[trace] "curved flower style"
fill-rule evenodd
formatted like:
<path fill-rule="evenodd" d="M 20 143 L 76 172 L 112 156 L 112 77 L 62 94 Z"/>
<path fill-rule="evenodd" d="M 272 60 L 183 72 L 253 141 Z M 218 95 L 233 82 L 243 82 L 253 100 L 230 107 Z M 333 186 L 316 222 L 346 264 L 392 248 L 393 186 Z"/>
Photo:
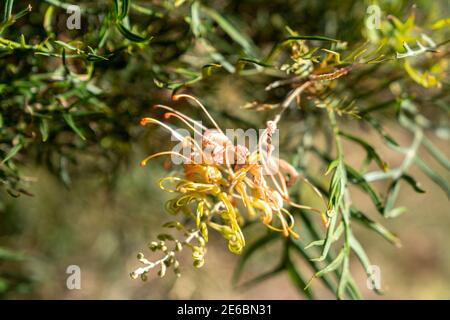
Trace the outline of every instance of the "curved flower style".
<path fill-rule="evenodd" d="M 194 221 L 196 227 L 188 231 L 184 229 L 189 242 L 185 241 L 180 244 L 191 246 L 195 265 L 200 267 L 203 263 L 203 257 L 206 252 L 204 246 L 208 239 L 208 228 L 216 230 L 227 240 L 229 250 L 236 254 L 240 254 L 245 245 L 245 240 L 241 227 L 244 220 L 241 208 L 245 208 L 249 217 L 259 217 L 263 224 L 274 231 L 282 233 L 285 237 L 292 236 L 298 239 L 298 234 L 293 230 L 294 218 L 285 207 L 286 204 L 294 207 L 321 212 L 311 207 L 297 204 L 291 201 L 287 187 L 299 179 L 296 170 L 286 162 L 273 156 L 272 136 L 276 129 L 279 116 L 273 121 L 269 121 L 266 128 L 260 136 L 255 150 L 251 152 L 246 146 L 233 144 L 198 99 L 186 94 L 174 95 L 173 100 L 185 98 L 195 102 L 203 111 L 214 126 L 214 129 L 208 129 L 199 122 L 170 107 L 162 105 L 154 106 L 166 110 L 165 119 L 176 118 L 202 138 L 198 141 L 189 136 L 183 136 L 168 125 L 156 119 L 148 117 L 141 119 L 141 125 L 156 124 L 168 130 L 188 152 L 164 151 L 152 154 L 140 162 L 143 167 L 150 159 L 164 155 L 180 157 L 183 161 L 183 172 L 178 176 L 168 176 L 160 180 L 160 188 L 177 195 L 166 203 L 166 210 L 173 215 L 182 213 Z M 156 265 L 140 257 L 140 261 L 147 264 L 147 268 L 140 268 L 132 274 L 133 278 L 144 274 Z M 200 243 L 198 247 L 190 245 L 193 233 Z M 166 246 L 167 261 L 174 257 L 174 251 L 169 251 Z M 321 215 L 326 222 L 326 214 Z M 178 224 L 179 230 L 185 228 Z M 153 250 L 157 247 L 154 243 Z"/>

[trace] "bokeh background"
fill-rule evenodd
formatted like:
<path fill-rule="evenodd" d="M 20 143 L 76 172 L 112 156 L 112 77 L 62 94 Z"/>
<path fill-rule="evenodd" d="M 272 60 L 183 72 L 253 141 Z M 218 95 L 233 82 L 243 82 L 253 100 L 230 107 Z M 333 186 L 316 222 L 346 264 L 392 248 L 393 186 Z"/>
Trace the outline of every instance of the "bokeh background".
<path fill-rule="evenodd" d="M 30 190 L 35 196 L 9 200 L 2 214 L 2 243 L 23 253 L 23 261 L 15 263 L 17 274 L 25 274 L 29 279 L 20 283 L 7 298 L 88 299 L 303 299 L 285 273 L 249 288 L 236 288 L 231 285 L 231 278 L 239 258 L 229 252 L 220 237 L 213 237 L 209 245 L 205 266 L 200 269 L 192 268 L 189 254 L 183 254 L 182 277 L 177 279 L 172 273 L 160 280 L 154 273 L 146 283 L 130 279 L 129 272 L 140 266 L 135 257 L 137 252 L 146 251 L 146 244 L 160 232 L 162 223 L 168 219 L 162 208 L 167 195 L 157 187 L 157 180 L 165 174 L 160 164 L 154 163 L 144 169 L 139 166 L 139 161 L 144 155 L 139 148 L 133 148 L 133 155 L 129 165 L 121 167 L 117 184 L 113 189 L 105 188 L 103 182 L 86 175 L 77 178 L 70 189 L 65 188 L 54 176 L 40 168 L 27 169 L 27 175 L 34 180 Z M 448 249 L 450 234 L 449 201 L 444 193 L 426 178 L 420 171 L 413 168 L 411 172 L 421 183 L 427 193 L 418 195 L 409 188 L 401 188 L 398 201 L 409 209 L 400 218 L 384 221 L 385 225 L 395 232 L 401 240 L 403 247 L 397 248 L 382 240 L 377 236 L 356 228 L 356 232 L 372 260 L 381 269 L 381 283 L 386 295 L 378 296 L 367 289 L 365 272 L 354 258 L 351 268 L 362 291 L 366 298 L 381 299 L 450 299 L 450 253 Z M 247 269 L 243 279 L 249 278 L 266 269 L 280 248 L 271 246 L 256 255 Z M 82 273 L 81 290 L 69 290 L 66 286 L 66 270 L 69 265 L 79 265 Z M 374 219 L 380 221 L 379 215 L 364 195 L 353 199 Z M 400 165 L 402 158 L 379 143 L 378 148 L 392 166 Z M 410 137 L 393 124 L 390 129 L 393 135 L 400 141 L 409 142 Z M 312 285 L 323 298 L 335 298 L 323 288 L 317 279 Z M 360 158 L 364 153 L 348 144 L 348 157 Z M 437 139 L 436 144 L 449 153 L 448 145 Z M 356 133 L 367 135 L 367 131 L 356 128 L 350 128 Z M 441 175 L 449 180 L 448 172 L 442 170 Z M 303 266 L 306 275 L 312 276 L 312 272 Z M 251 233 L 247 240 L 251 243 L 254 238 Z"/>
<path fill-rule="evenodd" d="M 145 156 L 168 146 L 169 137 L 158 130 L 138 127 L 139 118 L 152 113 L 150 106 L 154 103 L 170 103 L 170 90 L 157 88 L 152 77 L 159 72 L 170 74 L 176 69 L 169 62 L 182 54 L 182 62 L 198 67 L 207 62 L 198 57 L 205 52 L 196 45 L 184 49 L 189 26 L 183 21 L 190 8 L 172 10 L 167 19 L 155 18 L 144 31 L 162 34 L 147 48 L 129 47 L 108 63 L 100 63 L 95 84 L 101 89 L 100 100 L 109 108 L 107 114 L 113 118 L 91 127 L 93 141 L 77 155 L 76 165 L 64 158 L 45 157 L 49 152 L 47 145 L 36 143 L 29 153 L 38 161 L 20 159 L 18 166 L 31 196 L 11 197 L 2 189 L 0 201 L 0 248 L 7 248 L 15 254 L 0 263 L 0 269 L 9 281 L 0 281 L 0 299 L 303 299 L 285 272 L 252 287 L 233 286 L 231 279 L 239 258 L 228 251 L 223 240 L 217 236 L 211 236 L 205 266 L 195 270 L 186 251 L 182 255 L 182 276 L 178 279 L 170 272 L 163 280 L 151 273 L 147 282 L 131 279 L 129 273 L 140 266 L 135 254 L 142 251 L 148 254 L 147 245 L 161 230 L 161 226 L 168 218 L 163 209 L 168 195 L 158 188 L 157 180 L 166 174 L 161 161 L 152 162 L 142 169 L 138 162 Z M 371 299 L 450 299 L 450 203 L 445 193 L 412 164 L 409 171 L 421 184 L 426 194 L 417 194 L 408 186 L 401 186 L 397 202 L 409 210 L 397 219 L 382 220 L 367 196 L 354 189 L 353 201 L 371 218 L 384 224 L 400 238 L 403 247 L 397 248 L 355 224 L 355 232 L 375 265 L 379 266 L 384 296 L 378 296 L 366 287 L 366 276 L 356 257 L 352 257 L 351 269 L 365 297 Z M 285 23 L 308 34 L 322 34 L 358 42 L 363 36 L 359 29 L 363 23 L 365 8 L 374 1 L 211 1 L 211 6 L 227 15 L 266 51 L 283 36 Z M 225 129 L 241 125 L 261 127 L 267 117 L 253 111 L 239 108 L 253 99 L 254 87 L 234 76 L 223 74 L 195 85 L 191 91 L 199 95 L 211 107 Z M 343 129 L 372 142 L 374 147 L 393 168 L 402 162 L 403 157 L 385 146 L 377 134 L 355 121 L 342 120 Z M 245 270 L 243 280 L 249 279 L 270 267 L 281 248 L 275 245 L 266 247 L 255 255 Z M 18 26 L 15 33 L 44 37 L 41 24 L 47 3 L 31 0 L 37 13 Z M 419 19 L 436 20 L 449 12 L 445 1 L 419 1 Z M 412 136 L 394 121 L 384 118 L 386 129 L 401 145 L 411 145 Z M 71 264 L 81 267 L 81 290 L 69 290 L 66 285 L 66 270 Z M 381 1 L 385 9 L 405 17 L 414 3 L 410 1 Z M 352 164 L 359 164 L 366 153 L 357 146 L 349 143 L 344 145 L 346 160 Z M 448 140 L 438 139 L 427 131 L 427 136 L 446 156 L 450 157 Z M 320 298 L 336 298 L 317 280 L 312 285 Z M 65 132 L 63 138 L 52 140 L 49 144 L 75 140 L 75 147 L 82 144 L 75 134 Z M 82 1 L 87 8 L 104 7 L 112 4 L 108 1 Z M 251 244 L 261 233 L 262 226 L 248 230 L 247 241 Z M 223 45 L 225 57 L 234 57 L 235 44 L 225 41 Z M 47 69 L 62 67 L 58 59 L 40 61 Z M 450 173 L 437 164 L 433 168 L 445 180 L 450 181 Z M 9 58 L 9 65 L 20 66 L 23 57 L 21 53 Z M 299 268 L 308 278 L 314 273 L 300 260 Z M 167 1 L 139 1 L 143 5 L 158 7 Z M 60 32 L 59 39 L 69 42 L 74 33 Z M 55 23 L 61 25 L 64 10 L 57 9 Z M 312 171 L 319 175 L 325 173 L 326 167 L 317 165 Z M 436 161 L 421 149 L 422 158 L 432 164 Z M 281 128 L 281 133 L 296 124 L 288 121 Z M 387 190 L 387 183 L 377 183 L 376 190 Z M 372 100 L 381 101 L 389 93 L 382 92 Z M 79 122 L 88 126 L 99 119 L 95 118 Z M 133 16 L 135 22 L 145 26 L 145 20 Z M 261 89 L 268 83 L 252 79 Z M 25 5 L 30 1 L 16 1 L 15 6 Z M 166 23 L 181 32 L 171 33 Z M 325 141 L 317 141 L 319 147 L 326 148 Z M 93 148 L 101 144 L 101 152 Z M 298 228 L 302 237 L 302 224 Z M 2 75 L 10 76 L 2 69 Z"/>

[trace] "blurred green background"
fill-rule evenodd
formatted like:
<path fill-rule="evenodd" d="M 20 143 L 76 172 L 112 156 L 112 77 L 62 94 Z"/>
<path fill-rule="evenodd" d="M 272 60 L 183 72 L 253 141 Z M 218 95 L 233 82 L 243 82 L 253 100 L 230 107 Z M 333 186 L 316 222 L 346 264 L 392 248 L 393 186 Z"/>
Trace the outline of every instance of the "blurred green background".
<path fill-rule="evenodd" d="M 27 169 L 27 176 L 35 180 L 30 189 L 34 196 L 8 200 L 2 210 L 1 243 L 22 252 L 25 260 L 20 263 L 9 262 L 17 267 L 8 269 L 31 278 L 17 287 L 6 298 L 87 299 L 162 299 L 295 299 L 302 298 L 284 273 L 248 289 L 231 287 L 231 279 L 238 257 L 228 252 L 221 238 L 213 237 L 209 246 L 206 265 L 199 270 L 191 266 L 189 254 L 184 254 L 181 278 L 177 279 L 172 273 L 162 280 L 153 273 L 147 283 L 130 279 L 129 272 L 137 267 L 136 253 L 145 250 L 145 245 L 161 231 L 161 224 L 168 219 L 163 210 L 164 201 L 167 195 L 157 187 L 157 179 L 163 175 L 161 165 L 156 162 L 145 168 L 139 167 L 139 160 L 144 156 L 138 148 L 134 150 L 129 166 L 120 168 L 117 186 L 113 189 L 106 188 L 98 179 L 83 175 L 76 179 L 70 189 L 65 188 L 51 175 L 41 168 Z M 363 232 L 356 227 L 356 231 L 372 260 L 381 269 L 381 283 L 386 292 L 384 296 L 377 296 L 365 287 L 366 275 L 354 258 L 351 268 L 362 291 L 367 298 L 404 299 L 450 299 L 450 264 L 449 201 L 444 193 L 428 180 L 417 170 L 411 170 L 427 192 L 419 196 L 409 188 L 402 188 L 398 202 L 408 207 L 408 211 L 401 218 L 389 220 L 384 223 L 398 235 L 402 242 L 402 248 L 396 248 L 374 235 Z M 257 255 L 246 272 L 245 279 L 267 268 L 266 262 L 271 260 L 277 248 L 269 247 Z M 69 290 L 66 286 L 66 268 L 70 265 L 80 265 L 82 275 L 81 290 Z M 365 195 L 353 199 L 376 220 L 380 219 Z M 401 162 L 401 158 L 379 144 L 380 152 L 386 155 L 386 160 L 394 166 Z M 409 136 L 392 125 L 390 130 L 399 141 L 408 141 Z M 317 279 L 313 284 L 323 298 L 335 298 L 323 288 Z M 360 158 L 362 153 L 348 145 L 348 157 Z M 433 141 L 445 150 L 450 151 L 447 145 L 441 141 Z M 300 266 L 307 276 L 313 275 L 306 265 Z M 356 133 L 364 134 L 359 128 L 349 128 Z M 441 174 L 448 180 L 448 171 Z M 250 232 L 249 243 L 254 239 Z"/>
<path fill-rule="evenodd" d="M 6 109 L 15 107 L 12 119 L 5 119 L 6 125 L 18 123 L 20 134 L 24 131 L 29 143 L 26 155 L 19 154 L 17 164 L 30 196 L 11 197 L 2 188 L 0 198 L 0 248 L 8 248 L 8 258 L 0 262 L 0 299 L 38 298 L 43 299 L 296 299 L 303 298 L 284 272 L 251 288 L 233 287 L 231 279 L 239 258 L 228 251 L 222 238 L 212 235 L 205 264 L 200 270 L 192 267 L 189 254 L 183 253 L 181 278 L 177 279 L 170 271 L 163 280 L 151 273 L 147 283 L 130 279 L 129 273 L 140 266 L 135 255 L 141 251 L 148 253 L 146 245 L 157 236 L 168 217 L 163 208 L 168 195 L 158 188 L 158 179 L 165 175 L 161 161 L 156 161 L 141 169 L 138 162 L 147 155 L 167 146 L 167 136 L 155 129 L 138 127 L 139 118 L 151 114 L 150 106 L 154 103 L 170 103 L 170 90 L 160 88 L 154 82 L 155 77 L 171 83 L 187 80 L 186 70 L 192 69 L 201 74 L 203 65 L 212 61 L 206 45 L 193 37 L 187 19 L 190 15 L 190 5 L 175 7 L 175 1 L 135 1 L 163 15 L 133 11 L 132 20 L 141 34 L 157 35 L 148 46 L 129 42 L 114 28 L 104 48 L 97 48 L 101 54 L 112 55 L 110 62 L 96 61 L 93 79 L 82 83 L 96 86 L 99 92 L 94 94 L 74 80 L 45 82 L 37 93 L 30 91 L 29 105 L 22 103 L 23 87 L 31 76 L 62 69 L 61 58 L 37 57 L 26 50 L 2 55 L 1 86 L 9 100 L 0 106 Z M 384 296 L 378 296 L 366 287 L 366 274 L 356 258 L 352 256 L 351 269 L 365 297 L 371 299 L 450 299 L 450 204 L 447 195 L 413 165 L 409 171 L 427 192 L 419 195 L 408 186 L 401 187 L 396 204 L 407 207 L 408 211 L 398 218 L 382 220 L 368 197 L 357 189 L 352 189 L 354 203 L 371 218 L 384 224 L 400 238 L 403 247 L 397 248 L 355 224 L 354 231 L 374 264 L 380 267 Z M 286 25 L 305 34 L 323 34 L 355 43 L 365 40 L 361 30 L 368 5 L 379 2 L 385 11 L 408 17 L 413 1 L 217 1 L 207 4 L 225 15 L 265 53 L 278 41 L 286 36 Z M 255 99 L 266 98 L 273 100 L 282 96 L 283 92 L 270 96 L 262 89 L 269 83 L 259 75 L 245 79 L 223 71 L 194 84 L 189 89 L 204 101 L 224 128 L 262 126 L 268 115 L 238 108 Z M 54 31 L 43 30 L 43 19 L 50 2 L 55 4 L 54 39 L 70 42 L 73 38 L 94 46 L 98 40 L 99 16 L 93 16 L 88 27 L 79 32 L 64 30 L 65 11 L 56 5 L 61 1 L 16 1 L 14 9 L 33 3 L 33 13 L 9 29 L 7 35 L 17 41 L 22 33 L 31 41 L 42 41 Z M 244 52 L 213 20 L 205 18 L 205 36 L 227 60 L 234 61 Z M 342 129 L 369 140 L 393 169 L 401 164 L 403 157 L 385 146 L 376 133 L 354 121 L 342 120 Z M 281 248 L 269 245 L 255 255 L 245 270 L 244 279 L 249 279 L 270 267 Z M 53 109 L 62 103 L 60 97 L 71 92 L 67 100 L 75 106 L 77 124 L 85 130 L 88 140 L 83 142 Z M 52 115 L 50 140 L 45 143 L 28 132 L 38 132 L 36 119 L 29 120 L 27 110 L 16 111 L 26 105 Z M 419 1 L 418 20 L 434 21 L 448 15 L 448 3 L 444 1 Z M 382 69 L 381 76 L 368 74 L 369 81 L 351 80 L 370 93 L 361 99 L 363 107 L 370 107 L 386 98 L 395 99 L 389 88 L 383 88 L 378 95 L 370 96 L 372 82 L 387 74 Z M 410 145 L 413 137 L 394 121 L 394 111 L 383 119 L 387 131 L 402 145 Z M 74 264 L 81 268 L 81 290 L 68 290 L 66 268 Z M 366 155 L 360 147 L 347 142 L 344 146 L 346 161 L 357 166 Z M 82 1 L 86 8 L 107 13 L 113 1 Z M 430 131 L 426 135 L 446 156 L 450 157 L 448 140 L 437 139 Z M 10 150 L 17 131 L 11 130 L 2 137 L 2 151 Z M 83 59 L 68 62 L 73 73 L 83 74 L 88 63 Z M 317 279 L 312 285 L 320 298 L 335 298 Z M 252 243 L 261 232 L 262 226 L 246 231 L 247 242 Z M 321 177 L 327 168 L 313 163 L 310 173 Z M 299 268 L 307 278 L 314 274 L 303 261 L 298 261 Z M 437 164 L 434 169 L 446 181 L 450 180 L 449 172 Z M 294 126 L 295 113 L 281 129 L 281 134 Z M 377 190 L 387 190 L 388 182 L 374 183 Z M 432 165 L 437 161 L 421 151 L 422 158 Z M 302 224 L 298 226 L 302 243 L 306 245 L 312 239 L 302 238 Z M 399 78 L 405 75 L 401 67 L 392 72 Z M 326 148 L 325 142 L 317 141 L 318 148 Z M 448 123 L 448 113 L 442 123 Z"/>

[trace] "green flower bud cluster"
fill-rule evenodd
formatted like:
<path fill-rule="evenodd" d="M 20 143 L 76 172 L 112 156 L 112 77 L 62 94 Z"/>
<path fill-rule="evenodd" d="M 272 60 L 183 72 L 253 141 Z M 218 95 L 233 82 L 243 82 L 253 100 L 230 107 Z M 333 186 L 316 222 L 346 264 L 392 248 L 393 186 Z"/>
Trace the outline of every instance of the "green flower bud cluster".
<path fill-rule="evenodd" d="M 159 269 L 157 273 L 159 277 L 165 277 L 168 268 L 173 268 L 173 271 L 177 277 L 181 277 L 180 264 L 177 258 L 177 253 L 181 252 L 185 246 L 192 250 L 192 257 L 194 266 L 198 268 L 202 267 L 205 261 L 206 249 L 206 241 L 201 230 L 197 229 L 191 229 L 187 230 L 179 221 L 172 221 L 164 224 L 164 227 L 173 228 L 184 232 L 185 240 L 181 241 L 170 234 L 164 233 L 158 235 L 157 237 L 158 241 L 152 241 L 148 247 L 153 252 L 161 252 L 165 255 L 160 259 L 154 262 L 152 262 L 145 258 L 144 253 L 139 253 L 137 258 L 144 266 L 137 269 L 130 273 L 131 278 L 136 279 L 139 277 L 144 281 L 148 279 L 147 275 L 150 270 L 158 267 Z"/>

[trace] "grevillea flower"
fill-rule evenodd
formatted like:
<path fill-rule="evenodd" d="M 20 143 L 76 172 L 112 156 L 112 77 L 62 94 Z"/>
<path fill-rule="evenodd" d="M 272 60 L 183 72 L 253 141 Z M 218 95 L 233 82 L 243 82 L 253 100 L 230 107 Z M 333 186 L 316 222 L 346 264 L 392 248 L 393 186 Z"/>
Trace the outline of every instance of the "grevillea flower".
<path fill-rule="evenodd" d="M 159 183 L 162 190 L 176 195 L 165 204 L 167 212 L 174 215 L 183 214 L 191 220 L 194 228 L 187 230 L 177 221 L 170 226 L 178 226 L 179 230 L 183 229 L 188 241 L 179 242 L 175 245 L 188 245 L 193 251 L 194 264 L 201 267 L 206 250 L 205 245 L 208 240 L 208 229 L 218 231 L 227 241 L 229 250 L 236 254 L 241 253 L 245 245 L 245 240 L 241 227 L 243 221 L 248 217 L 259 217 L 263 225 L 286 236 L 291 236 L 297 239 L 299 235 L 293 230 L 294 218 L 284 206 L 289 206 L 321 212 L 316 209 L 294 203 L 289 199 L 288 188 L 299 177 L 294 168 L 286 162 L 273 156 L 271 138 L 277 127 L 278 118 L 268 122 L 267 126 L 260 136 L 255 150 L 251 151 L 245 146 L 233 144 L 198 99 L 185 93 L 173 96 L 174 101 L 183 98 L 188 99 L 200 107 L 211 122 L 215 129 L 208 129 L 199 122 L 170 107 L 162 105 L 154 106 L 168 111 L 163 115 L 165 119 L 176 118 L 202 138 L 198 141 L 189 136 L 183 136 L 167 124 L 156 119 L 147 117 L 141 119 L 141 125 L 156 124 L 168 130 L 189 153 L 167 150 L 152 154 L 140 162 L 144 167 L 150 159 L 165 155 L 178 156 L 183 160 L 182 169 L 178 175 L 164 177 Z M 167 258 L 159 264 L 164 264 L 164 270 L 170 259 L 174 260 L 174 251 L 170 251 L 164 244 L 152 243 L 151 250 L 163 247 Z M 144 274 L 156 265 L 148 261 L 141 254 L 138 259 L 147 266 L 132 273 L 133 278 Z M 199 245 L 195 246 L 190 243 L 195 237 Z M 162 240 L 173 240 L 171 236 L 165 235 Z"/>

